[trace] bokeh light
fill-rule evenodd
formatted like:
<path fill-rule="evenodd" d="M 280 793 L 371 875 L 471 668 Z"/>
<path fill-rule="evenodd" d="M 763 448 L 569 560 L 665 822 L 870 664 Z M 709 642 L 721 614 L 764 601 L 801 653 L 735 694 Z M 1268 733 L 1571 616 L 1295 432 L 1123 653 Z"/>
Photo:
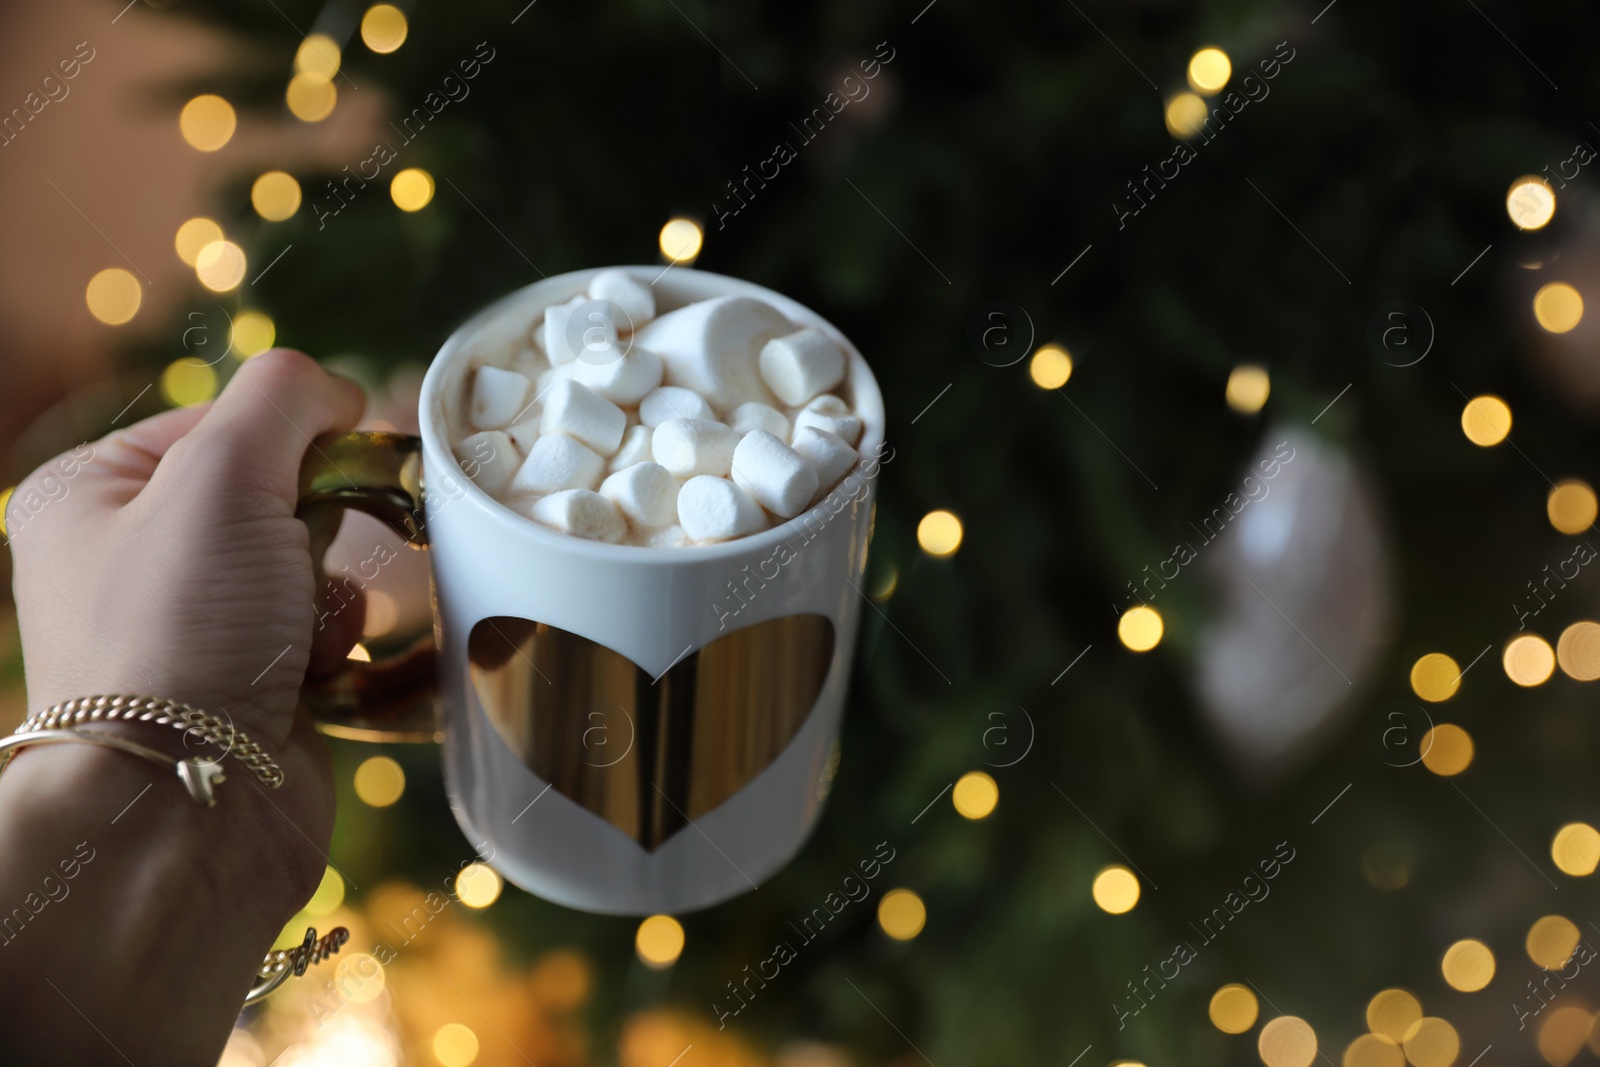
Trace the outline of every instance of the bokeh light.
<path fill-rule="evenodd" d="M 274 170 L 263 173 L 253 183 L 251 193 L 252 206 L 260 216 L 268 221 L 283 221 L 293 216 L 300 206 L 302 198 L 301 187 L 294 177 L 284 171 Z"/>
<path fill-rule="evenodd" d="M 667 222 L 660 231 L 658 240 L 660 251 L 665 258 L 674 263 L 690 263 L 696 258 L 702 249 L 704 237 L 702 229 L 695 221 L 686 218 L 676 217 Z"/>
<path fill-rule="evenodd" d="M 917 528 L 917 540 L 923 551 L 937 558 L 946 558 L 958 551 L 964 536 L 964 528 L 959 518 L 952 512 L 941 509 L 927 513 L 920 521 Z"/>
<path fill-rule="evenodd" d="M 196 266 L 199 253 L 207 245 L 223 239 L 225 234 L 219 225 L 211 219 L 203 217 L 194 217 L 181 224 L 175 236 L 175 248 L 180 260 L 190 267 Z"/>
<path fill-rule="evenodd" d="M 358 767 L 354 775 L 354 789 L 359 799 L 370 807 L 381 808 L 393 805 L 403 794 L 406 782 L 404 772 L 399 763 L 390 757 L 381 755 L 367 758 Z"/>
<path fill-rule="evenodd" d="M 236 129 L 237 119 L 232 105 L 222 97 L 212 94 L 204 94 L 193 98 L 186 103 L 179 116 L 180 132 L 186 142 L 192 147 L 200 151 L 210 152 L 218 150 L 228 143 Z"/>
<path fill-rule="evenodd" d="M 353 1003 L 370 1003 L 382 993 L 386 984 L 386 974 L 381 962 L 371 955 L 364 953 L 356 953 L 351 955 L 341 955 L 334 974 L 335 987 L 343 999 Z"/>
<path fill-rule="evenodd" d="M 1138 879 L 1130 869 L 1121 865 L 1110 865 L 1101 870 L 1093 880 L 1092 895 L 1097 906 L 1111 914 L 1123 914 L 1135 908 L 1141 894 L 1141 888 Z"/>
<path fill-rule="evenodd" d="M 1316 1060 L 1318 1047 L 1315 1032 L 1305 1020 L 1294 1016 L 1281 1016 L 1271 1020 L 1263 1027 L 1258 1039 L 1258 1052 L 1263 1063 L 1268 1067 L 1309 1067 Z"/>
<path fill-rule="evenodd" d="M 138 281 L 131 273 L 120 268 L 107 268 L 96 273 L 86 286 L 85 295 L 87 307 L 94 318 L 108 325 L 122 325 L 136 316 L 142 301 L 142 290 Z"/>
<path fill-rule="evenodd" d="M 325 918 L 337 910 L 344 902 L 346 891 L 344 879 L 332 866 L 326 866 L 321 882 L 309 901 L 301 909 L 309 918 Z"/>
<path fill-rule="evenodd" d="M 1121 642 L 1132 651 L 1141 652 L 1149 651 L 1159 644 L 1164 633 L 1164 621 L 1156 610 L 1146 605 L 1138 605 L 1123 612 L 1118 621 L 1118 635 Z"/>
<path fill-rule="evenodd" d="M 1356 1037 L 1346 1049 L 1341 1062 L 1341 1067 L 1405 1067 L 1404 1053 L 1397 1043 L 1384 1036 L 1368 1033 Z"/>
<path fill-rule="evenodd" d="M 160 390 L 169 403 L 181 407 L 192 406 L 212 399 L 216 394 L 218 381 L 215 371 L 203 361 L 190 357 L 184 357 L 169 364 L 163 371 L 160 378 Z"/>
<path fill-rule="evenodd" d="M 360 27 L 360 32 L 363 42 L 371 51 L 381 54 L 392 53 L 402 46 L 408 34 L 408 21 L 403 11 L 392 4 L 380 3 L 370 7 L 363 16 Z"/>
<path fill-rule="evenodd" d="M 1555 194 L 1549 183 L 1539 176 L 1528 175 L 1515 180 L 1509 188 L 1506 199 L 1506 210 L 1512 222 L 1522 230 L 1536 230 L 1546 225 L 1552 219 L 1556 206 Z"/>
<path fill-rule="evenodd" d="M 296 118 L 308 123 L 320 122 L 331 114 L 337 104 L 337 88 L 329 77 L 315 72 L 303 71 L 291 78 L 285 94 L 286 105 Z"/>
<path fill-rule="evenodd" d="M 1035 385 L 1042 389 L 1057 389 L 1064 385 L 1070 377 L 1073 367 L 1072 361 L 1069 353 L 1059 345 L 1047 344 L 1036 350 L 1030 362 L 1029 369 L 1030 376 Z"/>
<path fill-rule="evenodd" d="M 419 211 L 431 203 L 435 190 L 435 182 L 430 173 L 423 168 L 411 167 L 398 172 L 393 178 L 390 185 L 390 194 L 393 201 L 402 211 L 411 212 Z"/>
<path fill-rule="evenodd" d="M 1261 410 L 1270 395 L 1270 377 L 1265 369 L 1257 365 L 1241 364 L 1231 371 L 1225 389 L 1225 398 L 1229 407 L 1242 414 L 1253 414 Z"/>
<path fill-rule="evenodd" d="M 1222 49 L 1215 47 L 1205 47 L 1195 52 L 1190 60 L 1187 71 L 1187 79 L 1190 86 L 1197 94 L 1214 95 L 1225 87 L 1232 73 L 1231 60 Z"/>
<path fill-rule="evenodd" d="M 1492 447 L 1502 442 L 1509 434 L 1512 424 L 1512 414 L 1508 405 L 1499 397 L 1487 394 L 1471 398 L 1464 407 L 1461 416 L 1461 426 L 1464 433 L 1471 442 L 1481 447 Z"/>
<path fill-rule="evenodd" d="M 1563 672 L 1576 681 L 1593 681 L 1600 678 L 1600 623 L 1584 620 L 1569 625 L 1557 640 L 1557 661 Z"/>
<path fill-rule="evenodd" d="M 296 51 L 293 68 L 298 72 L 308 72 L 330 80 L 339 70 L 342 59 L 342 53 L 339 44 L 332 38 L 322 33 L 313 33 L 303 39 Z"/>
<path fill-rule="evenodd" d="M 888 936 L 896 940 L 907 941 L 916 937 L 924 928 L 926 920 L 926 907 L 920 896 L 910 889 L 898 888 L 887 892 L 880 901 L 877 914 L 879 925 Z"/>
<path fill-rule="evenodd" d="M 1540 1020 L 1537 1044 L 1541 1057 L 1553 1067 L 1567 1067 L 1583 1049 L 1594 1025 L 1594 1017 L 1584 1008 L 1569 1004 L 1555 1008 Z"/>
<path fill-rule="evenodd" d="M 1492 951 L 1481 941 L 1474 939 L 1464 939 L 1456 942 L 1448 948 L 1441 960 L 1441 972 L 1448 985 L 1461 992 L 1476 992 L 1487 986 L 1495 974 L 1495 961 Z"/>
<path fill-rule="evenodd" d="M 1238 983 L 1230 983 L 1219 988 L 1211 998 L 1208 1011 L 1211 1022 L 1220 1031 L 1231 1034 L 1242 1034 L 1252 1028 L 1258 1016 L 1259 1006 L 1254 992 L 1246 986 Z"/>
<path fill-rule="evenodd" d="M 1369 1001 L 1365 1014 L 1367 1025 L 1371 1032 L 1389 1039 L 1397 1044 L 1403 1041 L 1410 1028 L 1422 1018 L 1422 1007 L 1416 997 L 1405 989 L 1390 988 L 1381 991 Z"/>
<path fill-rule="evenodd" d="M 644 918 L 637 929 L 635 941 L 636 951 L 642 962 L 654 969 L 663 969 L 673 964 L 680 956 L 685 944 L 685 935 L 682 927 L 676 919 L 663 913 Z"/>
<path fill-rule="evenodd" d="M 1445 1020 L 1434 1017 L 1424 1017 L 1410 1027 L 1402 1043 L 1406 1059 L 1415 1067 L 1451 1067 L 1460 1052 L 1460 1041 L 1454 1027 Z"/>
<path fill-rule="evenodd" d="M 1547 515 L 1552 526 L 1560 532 L 1566 534 L 1578 534 L 1589 528 L 1593 524 L 1600 509 L 1594 490 L 1584 481 L 1577 479 L 1567 479 L 1558 483 L 1550 492 L 1547 498 Z"/>
<path fill-rule="evenodd" d="M 463 868 L 457 875 L 455 881 L 456 897 L 468 907 L 479 909 L 488 907 L 498 899 L 502 892 L 503 880 L 494 869 L 481 862 L 474 862 Z"/>
<path fill-rule="evenodd" d="M 243 280 L 247 267 L 245 254 L 240 246 L 228 240 L 216 240 L 200 249 L 195 266 L 196 274 L 201 283 L 213 291 L 228 292 L 238 287 Z"/>
<path fill-rule="evenodd" d="M 891 597 L 897 588 L 899 579 L 899 570 L 892 565 L 885 564 L 878 580 L 870 589 L 868 595 L 872 600 L 880 602 L 885 601 Z"/>
<path fill-rule="evenodd" d="M 1547 970 L 1557 970 L 1565 967 L 1580 939 L 1580 930 L 1571 920 L 1559 915 L 1547 915 L 1537 920 L 1530 928 L 1525 940 L 1525 947 L 1528 955 L 1535 964 Z"/>
<path fill-rule="evenodd" d="M 1164 115 L 1166 127 L 1171 136 L 1181 139 L 1188 139 L 1200 131 L 1208 115 L 1208 108 L 1204 99 L 1194 93 L 1185 92 L 1174 95 L 1166 104 Z"/>
<path fill-rule="evenodd" d="M 1420 745 L 1423 765 L 1431 772 L 1442 777 L 1450 777 L 1460 774 L 1470 766 L 1474 755 L 1474 744 L 1468 732 L 1456 724 L 1442 723 L 1433 727 L 1424 734 Z"/>
<path fill-rule="evenodd" d="M 1414 664 L 1410 673 L 1410 683 L 1414 692 L 1423 700 L 1436 703 L 1447 700 L 1457 692 L 1462 676 L 1459 666 L 1453 658 L 1443 653 L 1429 653 L 1419 658 Z"/>
<path fill-rule="evenodd" d="M 1600 832 L 1587 823 L 1576 822 L 1563 825 L 1554 836 L 1551 847 L 1551 853 L 1554 864 L 1564 873 L 1578 878 L 1592 874 L 1600 864 Z"/>
<path fill-rule="evenodd" d="M 1552 282 L 1541 287 L 1535 295 L 1533 303 L 1535 317 L 1541 327 L 1549 332 L 1559 334 L 1568 332 L 1575 328 L 1582 319 L 1584 307 L 1582 297 L 1573 286 L 1564 282 Z"/>
<path fill-rule="evenodd" d="M 479 1041 L 474 1031 L 463 1023 L 451 1022 L 440 1027 L 435 1033 L 431 1043 L 434 1056 L 443 1067 L 467 1067 L 476 1060 L 479 1052 Z"/>
<path fill-rule="evenodd" d="M 1539 686 L 1550 678 L 1556 666 L 1555 652 L 1545 639 L 1535 634 L 1524 634 L 1512 639 L 1505 647 L 1503 655 L 1503 666 L 1506 674 L 1515 684 L 1525 687 Z"/>
<path fill-rule="evenodd" d="M 274 321 L 261 311 L 250 310 L 242 312 L 233 319 L 230 335 L 230 354 L 239 360 L 247 359 L 271 348 L 276 338 Z"/>
<path fill-rule="evenodd" d="M 952 794 L 952 802 L 958 813 L 969 820 L 980 820 L 991 814 L 997 805 L 999 796 L 998 786 L 993 777 L 982 771 L 972 771 L 965 774 L 956 782 Z"/>

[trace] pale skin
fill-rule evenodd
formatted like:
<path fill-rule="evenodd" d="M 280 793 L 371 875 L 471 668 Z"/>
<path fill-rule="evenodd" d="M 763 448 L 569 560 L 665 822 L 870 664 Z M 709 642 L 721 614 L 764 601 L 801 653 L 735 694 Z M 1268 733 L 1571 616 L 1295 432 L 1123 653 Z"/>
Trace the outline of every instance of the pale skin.
<path fill-rule="evenodd" d="M 364 411 L 361 391 L 300 353 L 276 349 L 246 362 L 214 404 L 166 412 L 92 442 L 93 456 L 79 450 L 68 480 L 50 463 L 19 485 L 8 508 L 29 713 L 67 699 L 109 693 L 174 699 L 226 716 L 266 750 L 286 772 L 282 788 L 269 789 L 231 758 L 213 808 L 197 806 L 173 773 L 122 752 L 74 745 L 24 749 L 0 778 L 0 1029 L 7 1063 L 215 1064 L 264 953 L 323 876 L 335 800 L 325 751 L 297 694 L 306 672 L 335 669 L 360 634 L 360 604 L 341 610 L 320 630 L 307 527 L 295 518 L 297 472 L 314 436 L 351 429 Z M 123 725 L 123 736 L 184 756 L 183 739 L 170 727 Z M 15 907 L 31 917 L 3 927 Z"/>

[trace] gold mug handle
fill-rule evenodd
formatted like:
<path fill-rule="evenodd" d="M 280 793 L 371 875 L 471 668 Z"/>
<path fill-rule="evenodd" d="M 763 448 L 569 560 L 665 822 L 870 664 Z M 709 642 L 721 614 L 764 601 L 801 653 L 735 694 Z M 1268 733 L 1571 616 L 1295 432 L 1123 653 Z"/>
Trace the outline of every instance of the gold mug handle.
<path fill-rule="evenodd" d="M 361 510 L 385 522 L 417 550 L 428 546 L 423 504 L 420 437 L 390 432 L 373 431 L 320 436 L 307 453 L 300 469 L 297 515 L 309 528 L 317 589 L 322 589 L 325 578 L 323 558 L 338 528 L 340 513 L 347 509 Z M 387 642 L 382 655 L 374 654 L 372 662 L 349 661 L 333 676 L 307 680 L 300 693 L 321 732 L 334 736 L 369 741 L 438 741 L 441 735 L 437 697 L 437 655 L 431 628 L 426 632 Z"/>

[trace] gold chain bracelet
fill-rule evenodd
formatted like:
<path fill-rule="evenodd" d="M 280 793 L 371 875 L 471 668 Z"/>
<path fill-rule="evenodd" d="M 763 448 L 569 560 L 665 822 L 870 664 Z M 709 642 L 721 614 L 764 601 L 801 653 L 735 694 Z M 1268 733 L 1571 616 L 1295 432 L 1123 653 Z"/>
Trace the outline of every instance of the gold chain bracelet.
<path fill-rule="evenodd" d="M 57 729 L 72 729 L 92 722 L 146 722 L 170 726 L 218 747 L 249 768 L 264 785 L 277 789 L 284 781 L 283 771 L 273 759 L 241 730 L 201 710 L 180 702 L 133 696 L 99 695 L 65 701 L 27 719 L 17 730 L 18 734 Z"/>

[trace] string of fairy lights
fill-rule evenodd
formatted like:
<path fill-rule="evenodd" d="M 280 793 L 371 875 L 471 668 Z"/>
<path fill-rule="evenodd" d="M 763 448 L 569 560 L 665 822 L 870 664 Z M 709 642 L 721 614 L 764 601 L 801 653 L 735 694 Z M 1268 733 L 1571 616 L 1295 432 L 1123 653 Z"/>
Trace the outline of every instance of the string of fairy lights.
<path fill-rule="evenodd" d="M 308 125 L 323 122 L 332 115 L 339 101 L 338 81 L 345 55 L 339 42 L 328 34 L 313 32 L 295 50 L 292 74 L 284 90 L 284 106 L 292 118 Z M 174 251 L 204 289 L 221 295 L 239 292 L 249 270 L 250 259 L 240 241 L 229 237 L 221 224 L 207 216 L 185 220 L 174 236 Z M 188 100 L 178 114 L 178 128 L 184 142 L 195 151 L 214 154 L 232 143 L 239 121 L 234 105 L 218 94 L 205 93 Z M 140 278 L 118 266 L 95 272 L 84 290 L 87 309 L 96 320 L 109 326 L 122 326 L 134 320 L 144 300 Z M 226 369 L 191 356 L 175 360 L 162 371 L 159 384 L 164 398 L 175 406 L 189 406 L 213 398 L 225 380 Z M 257 176 L 250 189 L 251 208 L 262 223 L 282 223 L 296 216 L 304 200 L 301 182 L 287 170 L 271 169 Z M 410 31 L 406 13 L 394 5 L 380 2 L 366 9 L 359 26 L 360 41 L 375 55 L 389 55 L 402 47 Z M 271 348 L 278 334 L 273 316 L 260 308 L 244 308 L 232 317 L 228 352 L 240 362 Z M 705 233 L 697 220 L 674 216 L 663 225 L 657 240 L 664 262 L 689 265 L 700 255 Z M 436 190 L 435 178 L 423 166 L 400 169 L 388 182 L 393 207 L 407 214 L 424 211 L 433 201 Z"/>
<path fill-rule="evenodd" d="M 1393 987 L 1376 993 L 1366 1008 L 1367 1030 L 1345 1046 L 1342 1067 L 1453 1067 L 1461 1053 L 1459 1034 L 1447 1020 L 1424 1015 L 1420 1000 L 1410 991 Z M 1505 674 L 1514 684 L 1528 689 L 1548 683 L 1558 669 L 1577 682 L 1600 681 L 1600 622 L 1581 620 L 1567 625 L 1554 644 L 1536 632 L 1519 632 L 1504 643 L 1501 660 Z M 1232 62 L 1223 49 L 1209 45 L 1193 53 L 1187 69 L 1188 90 L 1169 97 L 1163 114 L 1168 131 L 1178 141 L 1198 135 L 1211 109 L 1206 99 L 1224 91 L 1232 76 Z M 1552 1067 L 1564 1067 L 1586 1047 L 1600 1056 L 1600 1014 L 1570 1005 L 1542 1013 L 1535 1031 L 1538 1052 Z M 1303 1018 L 1283 1014 L 1264 1022 L 1257 1036 L 1257 1052 L 1265 1067 L 1310 1067 L 1322 1053 L 1315 1030 Z M 1450 944 L 1440 956 L 1440 974 L 1447 987 L 1474 994 L 1488 988 L 1496 973 L 1495 954 L 1483 940 L 1465 937 Z M 1550 973 L 1568 967 L 1582 938 L 1577 923 L 1562 915 L 1545 915 L 1530 926 L 1522 947 L 1533 964 Z M 1553 486 L 1546 499 L 1546 515 L 1553 529 L 1570 537 L 1593 529 L 1600 507 L 1594 489 L 1582 479 L 1568 478 Z M 1465 772 L 1476 753 L 1470 733 L 1457 723 L 1439 722 L 1420 738 L 1421 766 L 1445 779 Z M 1561 825 L 1552 836 L 1549 853 L 1557 870 L 1571 878 L 1589 877 L 1600 867 L 1600 832 L 1585 822 Z M 1572 283 L 1558 279 L 1540 286 L 1530 303 L 1533 322 L 1551 336 L 1570 333 L 1584 317 L 1583 297 Z M 1528 174 L 1512 182 L 1504 202 L 1515 228 L 1529 232 L 1546 226 L 1556 213 L 1556 191 L 1544 177 Z M 1468 399 L 1461 412 L 1462 433 L 1475 447 L 1492 448 L 1507 440 L 1513 423 L 1510 406 L 1499 396 L 1484 394 Z M 1431 705 L 1441 705 L 1459 693 L 1464 673 L 1456 659 L 1440 651 L 1418 657 L 1408 674 L 1412 692 Z M 1231 982 L 1216 990 L 1207 1007 L 1211 1023 L 1223 1033 L 1242 1036 L 1255 1028 L 1261 1014 L 1256 992 L 1250 986 Z M 1140 902 L 1140 879 L 1132 869 L 1116 863 L 1097 872 L 1090 889 L 1095 904 L 1109 915 L 1127 914 Z M 1247 362 L 1232 368 L 1224 388 L 1224 402 L 1239 415 L 1254 415 L 1266 405 L 1272 389 L 1268 370 Z M 1118 639 L 1128 650 L 1141 654 L 1158 647 L 1164 634 L 1164 619 L 1154 607 L 1138 604 L 1118 616 Z M 1060 389 L 1072 378 L 1073 358 L 1063 345 L 1048 342 L 1032 353 L 1028 374 L 1040 390 Z M 1398 889 L 1410 881 L 1409 859 L 1376 844 L 1362 859 L 1368 881 L 1379 889 Z M 961 539 L 959 521 L 934 512 L 917 531 L 924 550 L 939 556 L 940 533 L 953 528 L 954 545 Z M 1111 1067 L 1145 1067 L 1125 1058 Z"/>

